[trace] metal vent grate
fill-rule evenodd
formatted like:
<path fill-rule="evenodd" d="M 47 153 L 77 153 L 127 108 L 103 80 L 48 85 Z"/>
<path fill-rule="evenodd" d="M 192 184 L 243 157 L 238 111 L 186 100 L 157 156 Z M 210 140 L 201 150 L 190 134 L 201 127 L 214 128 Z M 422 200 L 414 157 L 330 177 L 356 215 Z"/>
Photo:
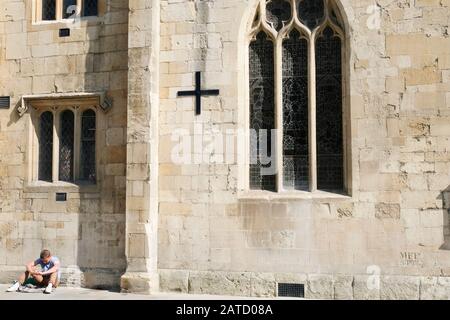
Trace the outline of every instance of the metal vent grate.
<path fill-rule="evenodd" d="M 70 35 L 70 29 L 68 28 L 61 28 L 63 29 L 59 29 L 59 37 L 69 37 Z"/>
<path fill-rule="evenodd" d="M 56 193 L 56 201 L 59 202 L 66 202 L 67 200 L 67 193 Z"/>
<path fill-rule="evenodd" d="M 0 99 L 0 108 L 4 109 L 8 109 L 10 106 L 10 96 L 1 96 Z"/>
<path fill-rule="evenodd" d="M 278 296 L 281 297 L 289 297 L 300 298 L 304 298 L 305 295 L 304 284 L 284 283 L 279 283 L 278 286 Z"/>

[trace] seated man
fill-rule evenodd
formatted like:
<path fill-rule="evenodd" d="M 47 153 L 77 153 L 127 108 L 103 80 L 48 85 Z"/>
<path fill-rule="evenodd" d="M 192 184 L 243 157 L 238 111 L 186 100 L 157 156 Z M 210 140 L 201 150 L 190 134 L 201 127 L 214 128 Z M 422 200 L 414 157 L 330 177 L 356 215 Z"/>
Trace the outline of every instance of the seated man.
<path fill-rule="evenodd" d="M 34 261 L 27 264 L 25 273 L 20 276 L 18 281 L 7 290 L 7 292 L 14 292 L 19 290 L 20 286 L 25 285 L 29 283 L 41 287 L 45 287 L 44 293 L 48 294 L 52 293 L 52 289 L 57 287 L 59 285 L 60 277 L 60 262 L 58 258 L 51 255 L 50 250 L 43 250 L 40 255 L 40 258 Z M 40 266 L 40 271 L 37 270 L 36 266 Z"/>

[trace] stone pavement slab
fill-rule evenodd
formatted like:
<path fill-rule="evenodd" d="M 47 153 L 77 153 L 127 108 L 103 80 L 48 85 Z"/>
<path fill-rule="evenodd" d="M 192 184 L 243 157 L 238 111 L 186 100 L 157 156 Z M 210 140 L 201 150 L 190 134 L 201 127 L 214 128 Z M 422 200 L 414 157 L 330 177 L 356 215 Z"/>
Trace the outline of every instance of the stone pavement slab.
<path fill-rule="evenodd" d="M 10 285 L 0 285 L 0 300 L 244 300 L 262 300 L 249 297 L 214 296 L 212 295 L 195 295 L 171 293 L 161 293 L 150 295 L 127 294 L 102 290 L 96 290 L 80 288 L 71 288 L 61 287 L 55 290 L 52 294 L 48 295 L 41 293 L 18 293 L 20 292 L 9 293 L 5 292 Z"/>

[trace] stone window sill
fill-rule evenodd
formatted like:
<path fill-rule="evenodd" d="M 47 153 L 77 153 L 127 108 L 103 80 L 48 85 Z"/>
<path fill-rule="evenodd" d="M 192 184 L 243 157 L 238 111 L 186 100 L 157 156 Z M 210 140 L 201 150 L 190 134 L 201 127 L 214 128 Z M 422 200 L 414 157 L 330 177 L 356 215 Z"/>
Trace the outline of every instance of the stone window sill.
<path fill-rule="evenodd" d="M 353 198 L 348 195 L 323 191 L 308 192 L 306 191 L 287 191 L 276 193 L 278 192 L 262 191 L 243 191 L 238 194 L 238 199 L 243 201 L 260 200 L 274 201 L 281 200 L 318 200 L 331 201 L 350 200 Z"/>
<path fill-rule="evenodd" d="M 72 193 L 70 192 L 77 193 L 98 193 L 99 189 L 98 184 L 94 184 L 89 182 L 82 181 L 78 181 L 73 183 L 60 181 L 55 183 L 53 183 L 42 181 L 34 181 L 27 184 L 25 188 L 24 192 L 65 192 Z"/>

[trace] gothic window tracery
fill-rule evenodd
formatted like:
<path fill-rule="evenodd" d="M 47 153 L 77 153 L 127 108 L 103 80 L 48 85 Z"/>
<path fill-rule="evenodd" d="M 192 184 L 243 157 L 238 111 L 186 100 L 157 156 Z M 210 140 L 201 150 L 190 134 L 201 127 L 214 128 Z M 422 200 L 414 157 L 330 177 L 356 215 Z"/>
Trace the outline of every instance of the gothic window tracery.
<path fill-rule="evenodd" d="M 284 24 L 291 19 L 291 6 L 289 0 L 272 0 L 267 3 L 266 12 L 267 10 L 267 20 L 272 26 L 275 30 L 280 31 Z"/>
<path fill-rule="evenodd" d="M 281 139 L 274 137 L 277 141 L 275 147 L 259 135 L 250 141 L 250 159 L 259 161 L 250 161 L 250 189 L 275 191 L 292 190 L 312 191 L 321 190 L 339 192 L 344 191 L 344 148 L 342 74 L 344 33 L 340 16 L 333 0 L 260 0 L 255 18 L 251 24 L 249 48 L 249 80 L 250 128 L 254 132 L 263 129 L 267 130 L 277 128 L 277 133 L 282 135 Z M 268 175 L 263 173 L 265 165 L 260 162 L 260 152 L 265 142 L 270 152 L 277 153 L 276 159 L 281 160 L 276 174 Z M 266 136 L 270 139 L 270 133 Z"/>

